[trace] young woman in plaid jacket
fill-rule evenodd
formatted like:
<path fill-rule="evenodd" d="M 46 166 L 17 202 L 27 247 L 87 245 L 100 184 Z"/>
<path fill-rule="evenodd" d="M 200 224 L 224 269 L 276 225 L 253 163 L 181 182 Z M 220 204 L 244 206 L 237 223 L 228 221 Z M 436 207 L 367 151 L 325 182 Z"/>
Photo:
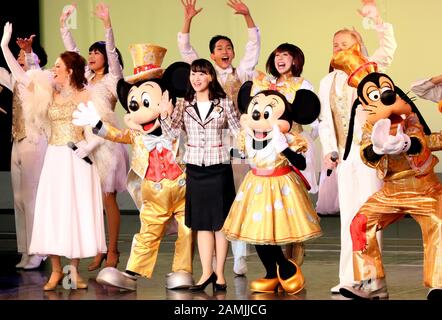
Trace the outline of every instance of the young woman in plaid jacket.
<path fill-rule="evenodd" d="M 223 145 L 223 140 L 227 127 L 234 136 L 238 134 L 240 129 L 239 113 L 218 82 L 215 69 L 209 61 L 204 59 L 196 59 L 191 65 L 190 82 L 185 100 L 177 104 L 169 119 L 165 110 L 161 115 L 161 129 L 172 138 L 177 138 L 183 129 L 187 136 L 183 160 L 186 164 L 186 225 L 197 232 L 198 248 L 202 266 L 202 276 L 195 286 L 189 288 L 194 291 L 204 290 L 207 285 L 212 283 L 214 290 L 226 290 L 226 282 L 224 276 L 224 268 L 228 247 L 228 242 L 221 230 L 235 196 L 234 182 L 229 152 Z M 216 271 L 212 266 L 212 257 L 215 249 L 216 257 Z"/>

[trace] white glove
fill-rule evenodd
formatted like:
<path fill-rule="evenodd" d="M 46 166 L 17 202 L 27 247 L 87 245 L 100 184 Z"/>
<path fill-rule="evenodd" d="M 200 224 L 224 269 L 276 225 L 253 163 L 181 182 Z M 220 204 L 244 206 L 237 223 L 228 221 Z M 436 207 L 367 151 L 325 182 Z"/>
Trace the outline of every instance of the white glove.
<path fill-rule="evenodd" d="M 89 125 L 93 127 L 95 127 L 101 119 L 96 110 L 92 101 L 87 101 L 87 107 L 84 103 L 80 103 L 77 107 L 77 111 L 76 109 L 73 113 L 73 118 L 72 123 L 77 126 L 84 126 Z"/>
<path fill-rule="evenodd" d="M 8 47 L 11 38 L 12 32 L 12 25 L 10 22 L 6 22 L 5 26 L 4 27 L 3 35 L 1 41 L 1 47 Z"/>
<path fill-rule="evenodd" d="M 377 155 L 391 154 L 396 155 L 408 151 L 411 145 L 411 141 L 409 136 L 403 133 L 401 125 L 398 125 L 397 132 L 395 136 L 389 134 L 391 125 L 391 121 L 388 119 L 382 119 L 375 123 L 372 133 L 371 138 L 373 145 L 373 150 Z"/>
<path fill-rule="evenodd" d="M 159 106 L 160 110 L 160 117 L 161 119 L 165 119 L 171 114 L 173 110 L 173 106 L 171 101 L 169 98 L 169 94 L 167 90 L 162 94 L 162 96 L 161 101 Z"/>
<path fill-rule="evenodd" d="M 287 140 L 284 134 L 280 132 L 279 126 L 275 124 L 274 126 L 273 124 L 273 143 L 275 148 L 278 153 L 280 153 L 285 150 L 288 146 Z"/>

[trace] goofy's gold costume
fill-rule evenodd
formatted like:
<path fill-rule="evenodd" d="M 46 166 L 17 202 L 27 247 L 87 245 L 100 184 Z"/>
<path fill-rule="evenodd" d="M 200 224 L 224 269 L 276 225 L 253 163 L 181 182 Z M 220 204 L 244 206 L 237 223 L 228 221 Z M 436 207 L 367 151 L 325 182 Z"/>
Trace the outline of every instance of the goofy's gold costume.
<path fill-rule="evenodd" d="M 354 277 L 361 283 L 345 287 L 340 290 L 341 295 L 352 298 L 387 298 L 388 294 L 380 249 L 376 237 L 376 231 L 383 229 L 409 214 L 420 224 L 424 246 L 424 285 L 430 288 L 428 299 L 442 299 L 442 186 L 433 170 L 438 161 L 431 151 L 442 150 L 441 134 L 432 134 L 413 102 L 401 89 L 395 86 L 391 78 L 385 74 L 373 72 L 376 66 L 372 64 L 363 64 L 350 75 L 348 83 L 357 85 L 358 97 L 353 107 L 350 122 L 350 128 L 344 160 L 350 151 L 354 119 L 357 108 L 360 104 L 367 115 L 365 122 L 360 152 L 362 160 L 365 164 L 377 170 L 378 177 L 384 181 L 383 187 L 371 196 L 358 212 L 351 224 L 350 229 L 353 245 L 353 257 Z"/>
<path fill-rule="evenodd" d="M 164 78 L 139 81 L 133 85 L 123 80 L 119 81 L 117 87 L 119 100 L 128 112 L 123 119 L 129 128 L 124 130 L 120 130 L 102 122 L 95 114 L 94 106 L 89 103 L 87 107 L 83 105 L 73 114 L 77 121 L 94 126 L 94 132 L 105 139 L 120 143 L 131 144 L 132 148 L 131 167 L 127 180 L 128 190 L 137 206 L 140 212 L 141 227 L 139 233 L 134 235 L 131 251 L 125 272 L 120 272 L 114 268 L 104 268 L 97 277 L 97 282 L 130 290 L 135 290 L 137 276 L 151 277 L 156 261 L 161 240 L 166 230 L 166 225 L 172 218 L 176 219 L 178 236 L 175 245 L 175 251 L 172 269 L 173 273 L 168 273 L 166 287 L 170 289 L 185 288 L 193 285 L 192 272 L 193 243 L 191 230 L 184 224 L 185 194 L 185 174 L 182 168 L 177 162 L 178 142 L 170 140 L 163 135 L 159 124 L 160 106 L 167 83 L 173 83 Z M 172 72 L 170 68 L 181 74 L 182 68 L 188 68 L 188 64 L 181 63 L 170 66 L 166 72 L 170 76 Z M 168 103 L 168 94 L 166 90 L 164 97 Z"/>

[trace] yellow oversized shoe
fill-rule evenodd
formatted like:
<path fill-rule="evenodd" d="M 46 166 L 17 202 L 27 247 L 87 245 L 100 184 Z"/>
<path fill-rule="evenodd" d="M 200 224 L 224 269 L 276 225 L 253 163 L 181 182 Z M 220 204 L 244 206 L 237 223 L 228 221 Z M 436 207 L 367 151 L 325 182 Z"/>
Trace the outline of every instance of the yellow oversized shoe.
<path fill-rule="evenodd" d="M 277 266 L 277 271 L 278 279 L 282 287 L 287 294 L 293 295 L 298 293 L 303 289 L 305 285 L 305 281 L 304 277 L 300 268 L 294 261 L 290 260 L 289 261 L 295 265 L 296 269 L 297 269 L 295 274 L 289 278 L 284 280 L 280 277 L 279 270 L 279 266 Z"/>
<path fill-rule="evenodd" d="M 255 280 L 250 283 L 250 290 L 253 292 L 274 293 L 272 292 L 282 291 L 279 285 L 279 279 L 277 278 L 265 279 L 266 278 L 261 278 L 256 280 Z"/>

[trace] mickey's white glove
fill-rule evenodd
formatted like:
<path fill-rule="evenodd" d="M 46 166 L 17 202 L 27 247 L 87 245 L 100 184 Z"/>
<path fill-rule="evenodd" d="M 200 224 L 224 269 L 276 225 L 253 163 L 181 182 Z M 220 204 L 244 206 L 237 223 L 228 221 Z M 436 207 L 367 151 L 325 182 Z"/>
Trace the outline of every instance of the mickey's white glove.
<path fill-rule="evenodd" d="M 279 126 L 275 124 L 274 126 L 273 124 L 273 144 L 277 152 L 280 153 L 285 150 L 288 146 L 287 140 L 284 134 L 280 132 Z"/>
<path fill-rule="evenodd" d="M 101 119 L 96 110 L 92 101 L 87 101 L 87 107 L 84 103 L 80 103 L 77 107 L 77 111 L 76 109 L 73 113 L 73 118 L 72 123 L 75 125 L 80 126 L 84 126 L 89 125 L 93 127 L 95 127 Z"/>
<path fill-rule="evenodd" d="M 172 114 L 173 109 L 173 105 L 172 104 L 171 99 L 169 99 L 169 94 L 167 90 L 165 90 L 165 91 L 162 95 L 161 101 L 159 106 L 160 110 L 160 116 L 163 120 L 167 118 L 169 116 L 168 115 Z"/>
<path fill-rule="evenodd" d="M 382 119 L 375 123 L 372 131 L 371 140 L 373 144 L 373 150 L 377 155 L 391 154 L 396 155 L 408 151 L 411 145 L 411 141 L 409 136 L 403 133 L 401 125 L 398 125 L 397 132 L 395 136 L 389 134 L 391 125 L 391 121 L 388 119 Z"/>

